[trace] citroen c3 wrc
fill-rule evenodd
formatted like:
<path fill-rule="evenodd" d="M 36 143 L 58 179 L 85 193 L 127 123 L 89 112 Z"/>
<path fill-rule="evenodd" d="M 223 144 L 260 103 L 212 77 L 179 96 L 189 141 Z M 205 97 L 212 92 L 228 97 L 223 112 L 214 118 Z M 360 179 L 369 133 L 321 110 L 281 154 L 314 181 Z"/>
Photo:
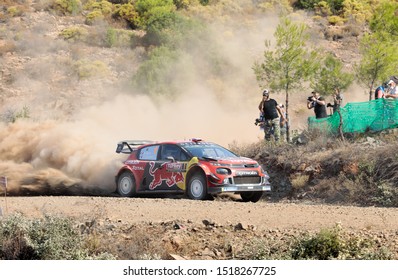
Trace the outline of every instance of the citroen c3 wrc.
<path fill-rule="evenodd" d="M 200 139 L 192 139 L 188 141 L 173 141 L 157 142 L 137 140 L 122 141 L 117 144 L 116 152 L 129 155 L 115 177 L 117 192 L 124 197 L 132 197 L 137 194 L 152 193 L 162 194 L 167 193 L 175 193 L 186 194 L 190 199 L 199 200 L 205 199 L 212 195 L 223 193 L 239 193 L 244 202 L 256 202 L 260 200 L 264 193 L 271 191 L 268 174 L 255 160 L 239 156 L 227 149 L 215 143 L 205 142 Z"/>

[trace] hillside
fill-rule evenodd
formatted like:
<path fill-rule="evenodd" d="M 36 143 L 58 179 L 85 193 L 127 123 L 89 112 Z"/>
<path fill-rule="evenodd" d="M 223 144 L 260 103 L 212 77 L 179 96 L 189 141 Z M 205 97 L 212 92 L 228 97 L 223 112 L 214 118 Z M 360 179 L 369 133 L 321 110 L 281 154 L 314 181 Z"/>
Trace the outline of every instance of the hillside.
<path fill-rule="evenodd" d="M 169 84 L 183 94 L 170 96 L 166 94 L 152 95 L 143 94 L 131 83 L 139 68 L 148 58 L 151 49 L 139 44 L 142 32 L 130 29 L 122 20 L 102 20 L 87 24 L 87 10 L 74 14 L 61 14 L 52 1 L 22 1 L 15 5 L 11 2 L 3 1 L 0 36 L 0 58 L 2 66 L 0 80 L 1 149 L 2 153 L 0 173 L 18 173 L 22 170 L 45 181 L 46 174 L 56 174 L 69 183 L 81 180 L 90 185 L 104 181 L 103 177 L 97 178 L 97 174 L 112 174 L 115 169 L 112 163 L 109 167 L 109 159 L 115 159 L 114 146 L 122 139 L 175 139 L 199 137 L 225 145 L 254 143 L 262 138 L 262 133 L 253 123 L 258 114 L 259 89 L 251 68 L 254 61 L 262 55 L 264 40 L 272 37 L 278 19 L 265 10 L 253 11 L 248 3 L 222 8 L 218 5 L 207 7 L 200 5 L 184 12 L 192 16 L 209 19 L 205 33 L 192 44 L 186 46 L 183 55 L 171 70 L 174 76 L 157 90 L 161 91 Z M 297 13 L 300 21 L 310 22 L 313 44 L 322 44 L 334 50 L 348 65 L 355 57 L 353 43 L 357 37 L 348 36 L 345 40 L 337 41 L 325 40 L 321 25 L 311 21 L 311 16 Z M 313 113 L 306 109 L 304 101 L 308 93 L 295 93 L 292 102 L 291 126 L 294 131 L 306 129 L 306 118 Z M 112 46 L 106 45 L 109 29 L 118 33 L 116 41 Z M 349 94 L 346 101 L 356 98 L 356 94 Z M 112 182 L 106 178 L 104 189 Z M 214 72 L 215 65 L 220 68 L 222 72 Z M 275 95 L 281 102 L 283 96 Z M 78 166 L 86 166 L 83 172 Z M 207 43 L 209 51 L 204 51 Z M 179 129 L 174 129 L 177 122 Z"/>
<path fill-rule="evenodd" d="M 0 199 L 0 259 L 40 258 L 45 259 L 89 258 L 102 259 L 397 259 L 398 153 L 398 129 L 360 135 L 347 135 L 345 140 L 307 130 L 307 118 L 314 113 L 306 108 L 306 99 L 312 89 L 305 85 L 303 90 L 294 90 L 290 96 L 292 143 L 263 143 L 263 133 L 253 123 L 257 116 L 261 92 L 252 69 L 254 62 L 263 56 L 265 40 L 272 40 L 280 12 L 288 12 L 294 20 L 308 24 L 310 35 L 308 46 L 330 51 L 342 61 L 345 69 L 351 70 L 359 60 L 358 41 L 367 28 L 365 24 L 332 24 L 316 11 L 293 8 L 296 1 L 249 1 L 159 1 L 179 4 L 177 23 L 188 30 L 187 34 L 173 33 L 161 34 L 161 39 L 172 44 L 173 48 L 162 48 L 144 35 L 157 30 L 139 28 L 138 16 L 121 8 L 131 8 L 126 1 L 28 0 L 0 2 L 0 176 L 8 176 L 7 200 Z M 256 204 L 242 202 L 234 196 L 215 197 L 213 201 L 192 201 L 178 197 L 159 197 L 120 198 L 115 195 L 114 176 L 124 158 L 115 153 L 116 143 L 126 139 L 164 140 L 169 139 L 189 139 L 194 137 L 219 143 L 242 155 L 258 160 L 270 174 L 273 191 Z M 28 236 L 32 232 L 49 233 L 61 237 L 50 242 L 73 240 L 72 252 L 57 251 L 58 245 L 43 249 L 42 244 L 46 236 Z M 366 89 L 356 82 L 344 93 L 346 102 L 367 101 Z M 316 245 L 333 247 L 323 255 L 313 249 Z M 71 231 L 58 218 L 72 218 Z M 18 234 L 8 234 L 2 229 L 11 224 Z M 284 94 L 271 92 L 272 97 L 284 103 Z M 25 219 L 41 219 L 42 223 L 29 223 Z M 37 230 L 41 225 L 54 231 Z"/>

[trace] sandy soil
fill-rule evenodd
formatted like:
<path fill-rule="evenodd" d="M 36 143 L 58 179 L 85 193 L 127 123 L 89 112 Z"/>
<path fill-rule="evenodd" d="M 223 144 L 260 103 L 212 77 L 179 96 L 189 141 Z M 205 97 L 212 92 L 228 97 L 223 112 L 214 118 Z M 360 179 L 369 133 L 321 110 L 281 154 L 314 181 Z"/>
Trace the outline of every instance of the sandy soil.
<path fill-rule="evenodd" d="M 271 203 L 263 200 L 257 203 L 246 203 L 231 200 L 195 201 L 184 199 L 156 198 L 134 198 L 102 197 L 42 196 L 40 197 L 14 197 L 0 198 L 0 205 L 3 215 L 19 212 L 29 217 L 39 218 L 45 215 L 55 215 L 72 217 L 78 220 L 86 220 L 90 219 L 105 220 L 127 223 L 148 222 L 158 222 L 174 220 L 188 220 L 194 223 L 200 223 L 204 220 L 210 220 L 220 225 L 227 225 L 241 223 L 254 226 L 259 229 L 290 229 L 313 230 L 332 227 L 338 223 L 345 228 L 354 230 L 381 231 L 395 231 L 398 235 L 398 209 L 394 208 L 361 207 L 345 206 L 313 205 L 286 203 Z"/>

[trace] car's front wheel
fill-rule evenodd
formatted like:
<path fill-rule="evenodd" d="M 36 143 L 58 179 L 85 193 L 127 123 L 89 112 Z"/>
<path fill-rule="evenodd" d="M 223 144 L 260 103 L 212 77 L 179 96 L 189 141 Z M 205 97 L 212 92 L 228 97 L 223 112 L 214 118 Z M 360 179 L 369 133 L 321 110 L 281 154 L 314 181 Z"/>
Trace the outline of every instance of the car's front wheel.
<path fill-rule="evenodd" d="M 117 191 L 121 196 L 126 197 L 130 197 L 135 195 L 136 193 L 136 186 L 135 179 L 132 173 L 127 171 L 125 171 L 118 177 L 117 186 Z"/>
<path fill-rule="evenodd" d="M 187 188 L 187 194 L 190 199 L 198 200 L 202 200 L 206 198 L 207 196 L 207 185 L 206 180 L 203 174 L 197 173 L 190 178 Z"/>
<path fill-rule="evenodd" d="M 240 193 L 240 195 L 242 199 L 243 202 L 249 202 L 249 201 L 254 203 L 259 201 L 262 197 L 263 196 L 263 192 L 262 191 L 259 191 L 255 192 L 244 192 Z"/>

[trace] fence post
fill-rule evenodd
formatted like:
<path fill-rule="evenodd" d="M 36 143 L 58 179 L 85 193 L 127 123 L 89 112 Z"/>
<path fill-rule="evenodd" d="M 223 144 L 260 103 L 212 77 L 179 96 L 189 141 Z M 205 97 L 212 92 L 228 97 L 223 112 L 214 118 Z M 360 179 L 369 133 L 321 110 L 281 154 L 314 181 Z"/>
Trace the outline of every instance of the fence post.
<path fill-rule="evenodd" d="M 6 207 L 6 212 L 8 212 L 7 199 L 7 177 L 3 176 L 1 176 L 0 179 L 0 186 L 3 186 L 4 188 L 4 196 Z M 3 215 L 1 207 L 0 208 L 0 216 L 2 216 Z"/>

